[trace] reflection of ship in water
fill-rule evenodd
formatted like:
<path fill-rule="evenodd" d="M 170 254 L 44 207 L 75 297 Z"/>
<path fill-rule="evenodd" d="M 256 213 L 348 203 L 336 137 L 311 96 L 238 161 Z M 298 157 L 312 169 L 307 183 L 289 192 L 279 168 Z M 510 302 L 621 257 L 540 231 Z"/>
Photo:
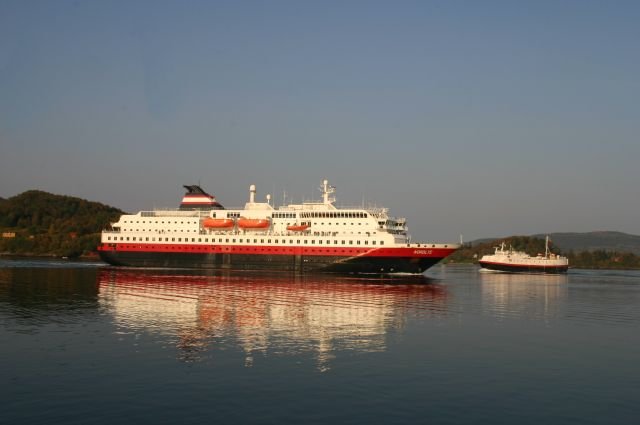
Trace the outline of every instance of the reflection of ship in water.
<path fill-rule="evenodd" d="M 567 275 L 534 275 L 491 273 L 479 273 L 483 296 L 483 309 L 492 315 L 501 318 L 516 316 L 549 319 L 556 316 L 560 306 L 567 296 Z"/>
<path fill-rule="evenodd" d="M 429 282 L 428 278 L 410 276 L 405 279 L 390 280 L 279 274 L 217 273 L 209 275 L 195 274 L 175 274 L 175 271 L 105 269 L 99 275 L 100 301 L 113 315 L 118 324 L 130 330 L 160 333 L 175 337 L 182 356 L 189 360 L 197 359 L 203 351 L 225 344 L 238 345 L 245 351 L 245 364 L 250 365 L 257 354 L 300 354 L 311 351 L 318 360 L 320 369 L 325 369 L 337 351 L 346 350 L 365 352 L 385 350 L 385 334 L 391 329 L 401 328 L 409 314 L 438 315 L 445 313 L 446 292 L 443 287 Z"/>

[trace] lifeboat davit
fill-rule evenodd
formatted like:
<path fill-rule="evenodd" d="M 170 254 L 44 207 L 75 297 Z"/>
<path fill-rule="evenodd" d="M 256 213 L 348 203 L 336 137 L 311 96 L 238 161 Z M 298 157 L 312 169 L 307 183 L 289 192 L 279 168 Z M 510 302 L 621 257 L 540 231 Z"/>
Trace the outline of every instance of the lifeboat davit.
<path fill-rule="evenodd" d="M 234 225 L 234 220 L 231 218 L 207 218 L 203 220 L 202 226 L 206 228 L 217 228 L 215 229 L 224 228 L 232 228 Z"/>
<path fill-rule="evenodd" d="M 245 229 L 264 229 L 269 227 L 271 223 L 268 218 L 260 219 L 253 219 L 242 217 L 238 218 L 238 227 Z"/>
<path fill-rule="evenodd" d="M 289 231 L 299 231 L 299 232 L 307 230 L 310 226 L 311 225 L 305 224 L 299 224 L 295 225 L 290 225 L 285 228 Z"/>

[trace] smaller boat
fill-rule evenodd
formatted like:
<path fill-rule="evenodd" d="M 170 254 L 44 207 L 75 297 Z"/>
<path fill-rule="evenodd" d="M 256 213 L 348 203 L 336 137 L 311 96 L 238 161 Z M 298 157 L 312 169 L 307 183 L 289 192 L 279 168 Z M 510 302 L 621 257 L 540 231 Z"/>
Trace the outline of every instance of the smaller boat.
<path fill-rule="evenodd" d="M 290 225 L 285 228 L 289 231 L 300 232 L 307 230 L 309 227 L 310 229 L 310 224 L 306 223 L 303 223 L 301 224 Z"/>
<path fill-rule="evenodd" d="M 243 217 L 238 218 L 238 226 L 243 229 L 265 229 L 270 227 L 271 221 L 267 218 L 255 219 Z"/>
<path fill-rule="evenodd" d="M 234 220 L 231 218 L 212 218 L 210 217 L 203 220 L 202 224 L 203 228 L 226 229 L 234 227 Z"/>
<path fill-rule="evenodd" d="M 505 243 L 503 242 L 500 247 L 495 247 L 495 253 L 491 255 L 485 255 L 478 261 L 484 270 L 503 272 L 522 273 L 538 273 L 551 274 L 566 273 L 568 269 L 568 260 L 566 257 L 551 253 L 549 249 L 549 239 L 547 235 L 545 246 L 545 254 L 539 254 L 534 257 L 524 252 L 514 251 L 512 247 L 505 249 Z"/>

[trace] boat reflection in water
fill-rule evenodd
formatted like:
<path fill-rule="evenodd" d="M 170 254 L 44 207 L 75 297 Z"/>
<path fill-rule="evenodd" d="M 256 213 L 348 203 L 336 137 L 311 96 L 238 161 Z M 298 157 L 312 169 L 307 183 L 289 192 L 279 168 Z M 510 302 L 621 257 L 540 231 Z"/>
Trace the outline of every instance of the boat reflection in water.
<path fill-rule="evenodd" d="M 561 306 L 567 298 L 567 286 L 568 278 L 566 274 L 556 275 L 499 273 L 479 273 L 482 291 L 483 307 L 484 311 L 497 318 L 520 317 L 538 318 L 547 320 L 558 316 L 561 310 Z"/>
<path fill-rule="evenodd" d="M 378 279 L 280 274 L 260 274 L 221 272 L 205 275 L 187 271 L 104 269 L 99 273 L 99 298 L 102 307 L 111 312 L 117 325 L 126 333 L 159 333 L 174 341 L 183 360 L 194 361 L 204 358 L 210 350 L 242 347 L 245 365 L 251 366 L 256 355 L 295 355 L 310 353 L 316 358 L 320 370 L 328 370 L 331 359 L 342 350 L 368 352 L 385 351 L 387 331 L 401 329 L 410 315 L 444 315 L 446 305 L 446 289 L 423 276 Z"/>

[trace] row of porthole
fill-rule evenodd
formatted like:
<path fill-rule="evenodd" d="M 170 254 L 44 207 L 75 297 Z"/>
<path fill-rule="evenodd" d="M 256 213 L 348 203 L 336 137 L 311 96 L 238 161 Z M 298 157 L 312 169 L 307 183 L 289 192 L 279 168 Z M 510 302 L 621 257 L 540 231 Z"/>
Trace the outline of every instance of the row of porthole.
<path fill-rule="evenodd" d="M 173 246 L 167 246 L 159 245 L 154 249 L 161 249 L 169 251 L 193 251 L 197 250 L 202 251 L 212 251 L 213 249 L 206 247 L 193 247 L 195 246 L 177 248 Z M 309 249 L 305 252 L 318 253 L 318 254 L 327 253 L 336 253 L 340 252 L 342 253 L 357 254 L 365 251 L 351 249 L 347 250 L 327 249 Z M 231 247 L 225 247 L 223 251 L 232 251 L 230 252 L 240 251 L 245 252 L 249 251 L 256 252 L 273 252 L 271 248 L 238 249 Z M 121 245 L 122 248 L 127 249 L 136 248 L 140 249 L 146 247 L 143 245 Z M 283 251 L 273 248 L 274 253 L 282 252 Z"/>
<path fill-rule="evenodd" d="M 126 237 L 120 236 L 120 241 L 129 241 L 130 237 Z M 303 243 L 308 246 L 308 239 L 303 239 Z M 289 245 L 294 244 L 294 239 L 289 240 Z M 346 241 L 342 239 L 341 244 L 346 246 Z M 112 241 L 118 241 L 118 237 L 114 236 Z M 170 242 L 176 242 L 176 238 L 172 237 Z M 230 243 L 230 239 L 226 238 L 224 243 Z M 327 240 L 325 245 L 331 245 L 331 241 Z M 302 241 L 297 239 L 296 244 L 300 245 Z M 354 240 L 349 240 L 349 245 L 353 245 Z M 112 236 L 108 236 L 106 240 L 111 241 Z M 368 245 L 369 241 L 365 240 L 363 245 Z M 145 242 L 149 242 L 149 237 L 145 237 Z M 219 237 L 219 243 L 223 243 L 223 239 Z M 318 245 L 322 245 L 322 240 L 318 240 Z M 339 240 L 334 240 L 334 245 L 338 244 Z M 376 246 L 376 242 L 375 240 L 370 243 Z M 136 241 L 136 237 L 134 235 L 131 240 Z M 165 238 L 164 242 L 169 242 L 169 238 Z M 182 242 L 182 238 L 178 238 L 177 242 Z M 195 238 L 191 238 L 191 242 L 195 243 Z M 274 243 L 278 244 L 280 240 L 276 239 Z M 379 245 L 384 245 L 384 241 L 380 241 Z M 156 242 L 155 237 L 152 237 L 152 242 Z M 205 243 L 209 243 L 208 238 L 205 238 Z M 315 238 L 310 241 L 315 245 Z M 282 243 L 286 245 L 286 241 L 283 238 Z M 162 242 L 162 238 L 158 238 L 158 242 Z M 188 238 L 185 238 L 184 242 L 189 242 Z M 236 243 L 236 239 L 232 239 L 232 243 Z M 267 239 L 267 243 L 271 243 L 271 239 Z M 212 243 L 215 243 L 215 238 L 212 238 Z M 241 238 L 238 243 L 244 243 Z M 263 238 L 259 243 L 265 243 Z M 246 243 L 251 243 L 251 242 L 248 238 Z M 201 243 L 201 238 L 198 238 L 198 242 Z M 140 237 L 140 242 L 143 242 L 142 237 Z M 258 243 L 256 238 L 253 243 Z M 359 246 L 360 241 L 356 241 Z"/>

